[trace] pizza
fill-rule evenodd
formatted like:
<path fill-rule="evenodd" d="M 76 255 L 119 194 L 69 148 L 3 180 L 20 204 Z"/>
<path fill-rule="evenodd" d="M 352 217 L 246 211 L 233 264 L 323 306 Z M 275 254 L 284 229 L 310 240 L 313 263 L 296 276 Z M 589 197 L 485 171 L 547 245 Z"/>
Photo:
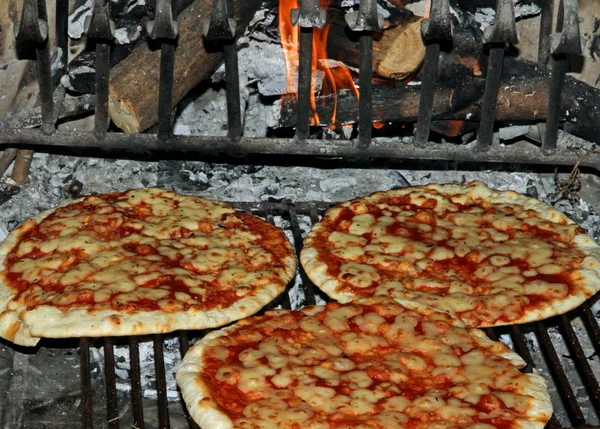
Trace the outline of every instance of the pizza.
<path fill-rule="evenodd" d="M 176 375 L 177 381 L 190 414 L 203 429 L 257 428 L 318 429 L 350 428 L 371 429 L 419 428 L 519 429 L 542 429 L 553 412 L 545 381 L 539 374 L 520 372 L 526 363 L 505 345 L 491 340 L 481 330 L 466 327 L 458 320 L 446 314 L 425 307 L 410 309 L 388 298 L 367 298 L 345 305 L 332 301 L 325 306 L 306 307 L 300 310 L 276 310 L 240 321 L 229 327 L 211 332 L 188 351 Z"/>
<path fill-rule="evenodd" d="M 425 306 L 445 311 L 473 327 L 487 327 L 539 320 L 571 310 L 600 290 L 600 247 L 584 230 L 563 214 L 540 201 L 514 192 L 492 190 L 477 181 L 466 185 L 427 185 L 380 192 L 340 204 L 328 210 L 320 221 L 314 225 L 300 254 L 300 260 L 309 278 L 330 297 L 344 303 L 366 296 L 388 296 L 410 307 Z"/>
<path fill-rule="evenodd" d="M 0 336 L 21 345 L 33 346 L 43 337 L 57 338 L 132 335 L 169 332 L 180 329 L 201 329 L 220 326 L 253 314 L 280 294 L 295 274 L 296 262 L 294 251 L 282 230 L 254 216 L 238 212 L 224 203 L 176 194 L 171 191 L 154 188 L 90 196 L 67 203 L 33 217 L 14 229 L 0 246 Z"/>

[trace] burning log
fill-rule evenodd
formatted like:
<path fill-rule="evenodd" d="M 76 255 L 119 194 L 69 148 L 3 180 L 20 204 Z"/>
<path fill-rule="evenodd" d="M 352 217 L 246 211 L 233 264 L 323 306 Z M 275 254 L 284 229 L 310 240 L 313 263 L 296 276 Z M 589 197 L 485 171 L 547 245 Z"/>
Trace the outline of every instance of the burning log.
<path fill-rule="evenodd" d="M 534 63 L 508 58 L 505 61 L 529 66 L 528 71 L 518 75 L 503 75 L 500 88 L 496 113 L 496 121 L 544 121 L 547 115 L 548 85 L 549 76 L 546 70 L 541 68 Z M 440 75 L 445 76 L 438 83 L 433 104 L 433 120 L 456 120 L 479 121 L 485 84 L 485 77 L 471 74 L 467 76 L 456 74 L 456 64 L 448 60 L 446 70 L 442 69 Z M 569 122 L 569 132 L 592 141 L 597 141 L 600 130 L 600 111 L 595 107 L 600 97 L 600 90 L 571 77 L 567 77 L 562 94 L 562 104 L 561 119 Z M 420 85 L 375 85 L 373 92 L 373 121 L 382 122 L 412 122 L 417 120 L 420 91 Z M 336 123 L 358 123 L 359 102 L 354 95 L 340 92 L 337 96 Z M 295 100 L 285 99 L 280 106 L 275 106 L 275 119 L 279 127 L 290 127 L 295 126 L 296 117 Z M 316 97 L 316 112 L 320 120 L 319 125 L 327 126 L 336 106 L 336 101 L 333 95 Z M 506 69 L 514 69 L 514 64 L 505 64 Z"/>
<path fill-rule="evenodd" d="M 374 34 L 373 53 L 373 71 L 376 76 L 390 80 L 402 80 L 417 72 L 423 60 L 425 52 L 425 46 L 421 34 L 421 17 L 412 17 L 405 21 L 391 25 L 381 32 Z M 349 66 L 359 68 L 359 42 L 358 35 L 350 31 L 346 25 L 334 20 L 329 30 L 327 41 L 327 51 L 331 59 L 338 60 Z"/>
<path fill-rule="evenodd" d="M 150 127 L 158 121 L 158 98 L 160 49 L 153 49 L 146 43 L 137 48 L 111 71 L 109 87 L 109 111 L 112 121 L 127 133 L 137 133 Z M 206 43 L 201 31 L 201 21 L 211 16 L 212 0 L 196 0 L 178 18 L 179 34 L 175 56 L 172 103 L 173 107 L 193 88 L 212 73 L 223 60 L 223 51 Z M 246 28 L 255 13 L 263 4 L 263 0 L 234 0 L 235 15 L 238 20 L 238 32 Z"/>

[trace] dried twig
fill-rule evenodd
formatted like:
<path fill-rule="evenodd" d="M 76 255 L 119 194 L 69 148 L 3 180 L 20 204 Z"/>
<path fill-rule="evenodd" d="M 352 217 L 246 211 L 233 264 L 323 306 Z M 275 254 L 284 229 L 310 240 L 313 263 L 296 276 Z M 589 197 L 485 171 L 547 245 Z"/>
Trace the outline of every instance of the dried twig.
<path fill-rule="evenodd" d="M 556 169 L 554 179 L 558 190 L 552 196 L 552 201 L 556 202 L 563 198 L 566 198 L 570 200 L 576 200 L 580 198 L 578 193 L 581 188 L 580 173 L 579 166 L 591 153 L 600 153 L 600 150 L 597 150 L 595 145 L 589 149 L 582 155 L 578 159 L 569 175 L 565 180 L 561 181 L 558 176 L 558 172 Z"/>

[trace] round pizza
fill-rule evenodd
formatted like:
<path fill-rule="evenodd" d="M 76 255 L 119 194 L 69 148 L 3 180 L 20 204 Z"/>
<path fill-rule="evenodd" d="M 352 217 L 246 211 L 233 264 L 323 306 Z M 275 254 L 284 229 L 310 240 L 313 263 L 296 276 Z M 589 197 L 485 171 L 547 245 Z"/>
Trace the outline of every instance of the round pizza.
<path fill-rule="evenodd" d="M 368 298 L 346 305 L 332 302 L 324 306 L 307 307 L 299 311 L 285 310 L 270 311 L 261 316 L 246 319 L 231 326 L 208 334 L 187 353 L 176 376 L 190 414 L 203 429 L 279 429 L 320 429 L 349 428 L 372 429 L 419 428 L 444 429 L 460 428 L 479 429 L 542 429 L 553 413 L 544 378 L 536 373 L 523 373 L 524 361 L 504 344 L 492 341 L 480 330 L 466 327 L 458 320 L 444 313 L 423 307 L 417 310 L 410 309 L 390 299 Z"/>
<path fill-rule="evenodd" d="M 282 230 L 254 216 L 238 212 L 226 204 L 178 194 L 155 188 L 90 196 L 69 202 L 26 221 L 10 233 L 0 247 L 0 336 L 21 345 L 34 346 L 41 337 L 56 338 L 90 336 L 133 335 L 169 332 L 180 329 L 201 329 L 220 326 L 255 313 L 281 293 L 295 273 L 296 263 L 294 251 Z"/>
<path fill-rule="evenodd" d="M 344 303 L 366 296 L 390 296 L 407 306 L 425 306 L 445 311 L 473 327 L 484 327 L 520 323 L 542 319 L 569 311 L 600 290 L 600 247 L 584 230 L 563 214 L 540 201 L 511 191 L 495 191 L 478 182 L 465 185 L 426 185 L 381 192 L 340 204 L 328 210 L 320 221 L 314 225 L 306 240 L 300 259 L 308 277 L 330 297 Z"/>

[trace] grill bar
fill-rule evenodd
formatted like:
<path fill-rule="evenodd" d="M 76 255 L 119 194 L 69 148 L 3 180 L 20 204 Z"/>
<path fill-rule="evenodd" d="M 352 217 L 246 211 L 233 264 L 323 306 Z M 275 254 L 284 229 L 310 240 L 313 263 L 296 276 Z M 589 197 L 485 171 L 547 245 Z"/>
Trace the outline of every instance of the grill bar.
<path fill-rule="evenodd" d="M 109 428 L 112 429 L 119 428 L 119 416 L 117 398 L 115 365 L 113 345 L 113 339 L 110 337 L 106 337 L 103 342 L 104 348 L 105 376 L 107 401 L 107 419 Z"/>
<path fill-rule="evenodd" d="M 156 387 L 158 399 L 158 413 L 159 429 L 166 429 L 170 428 L 168 404 L 164 357 L 163 335 L 153 335 L 154 355 L 156 382 Z"/>
<path fill-rule="evenodd" d="M 504 45 L 495 45 L 490 48 L 487 71 L 480 125 L 478 133 L 478 150 L 486 150 L 491 146 L 493 137 L 494 121 L 503 63 L 504 59 Z"/>
<path fill-rule="evenodd" d="M 560 316 L 561 326 L 568 346 L 574 356 L 577 368 L 581 373 L 582 379 L 591 400 L 596 410 L 600 410 L 600 386 L 597 379 L 595 378 L 594 373 L 584 352 L 570 321 L 566 315 Z"/>
<path fill-rule="evenodd" d="M 542 323 L 538 322 L 536 328 L 543 352 L 548 361 L 553 378 L 556 380 L 558 389 L 565 405 L 570 419 L 575 426 L 581 426 L 585 424 L 585 419 L 581 409 L 577 402 L 577 399 L 572 389 L 567 376 L 561 364 L 560 360 L 548 334 L 547 329 Z"/>
<path fill-rule="evenodd" d="M 236 141 L 236 153 L 286 155 L 293 151 L 298 155 L 323 156 L 358 156 L 374 158 L 466 161 L 559 165 L 574 165 L 584 152 L 575 149 L 561 148 L 550 154 L 543 154 L 539 148 L 532 146 L 527 149 L 512 146 L 504 147 L 494 146 L 484 153 L 477 153 L 468 146 L 448 144 L 439 144 L 426 147 L 416 147 L 410 144 L 386 140 L 373 140 L 370 146 L 364 150 L 347 141 L 326 140 L 311 140 L 310 144 L 300 145 L 290 139 L 270 138 L 254 138 L 242 137 Z M 126 135 L 117 133 L 107 133 L 102 142 L 89 133 L 58 131 L 52 135 L 46 135 L 35 129 L 21 129 L 19 130 L 7 130 L 2 136 L 2 143 L 7 146 L 45 146 L 95 148 L 152 152 L 168 149 L 174 151 L 193 152 L 199 155 L 211 155 L 231 152 L 231 140 L 226 137 L 175 136 L 162 140 L 151 134 Z M 590 153 L 580 164 L 600 171 L 600 153 Z"/>
<path fill-rule="evenodd" d="M 140 429 L 144 429 L 143 405 L 142 400 L 141 373 L 138 339 L 137 337 L 129 337 L 129 346 L 131 386 L 131 398 L 132 404 L 133 422 L 132 426 Z"/>
<path fill-rule="evenodd" d="M 165 40 L 161 42 L 160 80 L 158 102 L 158 132 L 160 136 L 167 136 L 171 134 L 173 125 L 172 105 L 173 77 L 175 54 L 175 42 Z"/>
<path fill-rule="evenodd" d="M 299 61 L 298 70 L 298 87 L 297 92 L 298 96 L 297 107 L 298 116 L 296 133 L 295 137 L 297 141 L 305 142 L 309 135 L 310 129 L 310 124 L 312 108 L 310 99 L 312 88 L 312 63 L 313 41 L 313 28 L 300 28 L 300 35 Z"/>
<path fill-rule="evenodd" d="M 90 368 L 89 338 L 82 338 L 79 342 L 80 364 L 80 376 L 82 399 L 82 418 L 83 427 L 87 429 L 93 428 L 92 403 L 91 375 Z"/>
<path fill-rule="evenodd" d="M 372 65 L 373 59 L 373 37 L 372 33 L 367 33 L 360 36 L 360 50 L 359 87 L 360 91 L 359 104 L 359 146 L 364 149 L 371 144 L 372 128 L 372 105 L 373 87 L 372 83 L 373 75 Z"/>
<path fill-rule="evenodd" d="M 110 120 L 108 109 L 109 88 L 108 90 L 110 61 L 110 45 L 106 43 L 97 42 L 96 47 L 96 79 L 95 83 L 96 87 L 95 116 L 95 134 L 101 139 L 105 134 L 108 128 Z"/>

